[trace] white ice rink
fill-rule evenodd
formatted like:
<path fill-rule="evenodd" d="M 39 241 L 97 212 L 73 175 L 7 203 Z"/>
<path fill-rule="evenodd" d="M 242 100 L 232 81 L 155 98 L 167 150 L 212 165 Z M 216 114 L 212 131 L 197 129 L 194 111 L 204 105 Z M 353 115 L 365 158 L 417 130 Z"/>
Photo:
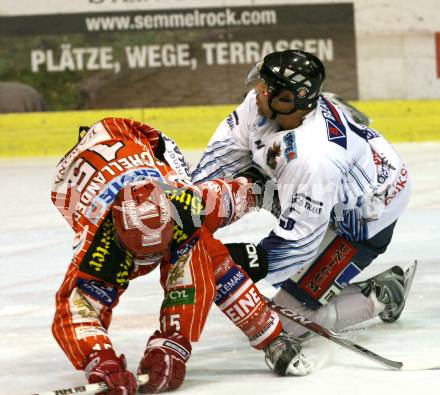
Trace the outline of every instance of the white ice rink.
<path fill-rule="evenodd" d="M 75 371 L 52 337 L 50 327 L 54 309 L 54 295 L 61 282 L 71 257 L 72 232 L 50 202 L 49 193 L 52 175 L 57 159 L 0 160 L 1 195 L 0 200 L 0 395 L 23 395 L 85 384 L 82 372 Z M 304 378 L 279 378 L 274 376 L 265 365 L 263 353 L 251 349 L 244 337 L 214 306 L 200 342 L 194 345 L 193 354 L 188 364 L 187 379 L 178 394 L 244 394 L 334 395 L 391 394 L 406 395 L 437 394 L 440 389 L 440 371 L 391 371 L 323 339 L 312 340 L 304 349 L 315 365 L 314 373 Z M 405 263 L 418 258 L 419 265 L 407 305 L 399 321 L 393 324 L 383 324 L 378 318 L 345 333 L 350 339 L 386 357 L 418 366 L 440 363 L 440 242 L 440 144 L 398 144 L 398 149 L 407 163 L 413 177 L 413 196 L 408 210 L 398 223 L 393 241 L 386 255 L 372 265 L 367 274 L 375 274 L 396 263 Z M 117 351 L 125 353 L 130 368 L 135 370 L 149 336 L 158 326 L 158 314 L 162 297 L 157 272 L 133 281 L 115 311 L 110 333 Z M 259 240 L 271 227 L 274 220 L 267 214 L 251 215 L 219 235 L 225 240 Z M 272 291 L 266 283 L 260 286 L 267 294 Z"/>

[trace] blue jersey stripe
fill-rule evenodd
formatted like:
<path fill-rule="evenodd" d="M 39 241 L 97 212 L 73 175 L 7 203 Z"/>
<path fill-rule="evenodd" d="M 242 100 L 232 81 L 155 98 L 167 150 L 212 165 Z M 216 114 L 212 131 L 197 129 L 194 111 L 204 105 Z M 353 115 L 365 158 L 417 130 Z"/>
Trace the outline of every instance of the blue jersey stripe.
<path fill-rule="evenodd" d="M 371 183 L 371 178 L 369 178 L 367 174 L 361 166 L 360 167 L 357 161 L 353 161 L 354 165 L 364 177 L 368 183 Z"/>
<path fill-rule="evenodd" d="M 192 177 L 194 177 L 198 174 L 203 170 L 209 166 L 216 163 L 218 161 L 217 160 L 225 158 L 234 153 L 240 151 L 237 149 L 233 149 L 235 150 L 228 151 L 224 154 L 222 155 L 218 155 L 217 156 L 215 152 L 209 154 L 205 154 L 205 155 L 202 159 L 202 160 L 206 158 L 208 156 L 214 155 L 214 159 L 210 160 L 202 165 L 201 166 L 202 161 L 200 162 L 198 167 L 196 169 L 192 174 Z"/>
<path fill-rule="evenodd" d="M 205 182 L 206 180 L 210 180 L 216 178 L 217 175 L 224 176 L 223 172 L 225 168 L 226 169 L 229 168 L 234 165 L 241 162 L 241 158 L 240 158 L 235 161 L 232 162 L 225 166 L 222 166 L 215 171 L 209 174 L 203 178 L 201 179 L 195 179 L 192 181 L 199 182 Z"/>

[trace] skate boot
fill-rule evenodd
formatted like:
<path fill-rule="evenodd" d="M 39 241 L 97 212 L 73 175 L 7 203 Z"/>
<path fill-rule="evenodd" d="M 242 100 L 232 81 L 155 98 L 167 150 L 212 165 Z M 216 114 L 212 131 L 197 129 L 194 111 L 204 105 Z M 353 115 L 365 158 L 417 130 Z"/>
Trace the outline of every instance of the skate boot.
<path fill-rule="evenodd" d="M 395 322 L 400 316 L 403 310 L 414 276 L 417 265 L 416 261 L 404 272 L 400 266 L 395 266 L 376 276 L 363 282 L 354 284 L 359 287 L 364 295 L 368 297 L 374 290 L 377 300 L 385 305 L 384 311 L 379 314 L 379 316 L 383 322 L 390 323 Z"/>
<path fill-rule="evenodd" d="M 311 372 L 311 366 L 302 352 L 302 348 L 299 342 L 289 337 L 285 334 L 281 334 L 265 348 L 265 359 L 268 366 L 280 376 L 286 376 L 290 375 L 297 376 L 305 376 Z"/>

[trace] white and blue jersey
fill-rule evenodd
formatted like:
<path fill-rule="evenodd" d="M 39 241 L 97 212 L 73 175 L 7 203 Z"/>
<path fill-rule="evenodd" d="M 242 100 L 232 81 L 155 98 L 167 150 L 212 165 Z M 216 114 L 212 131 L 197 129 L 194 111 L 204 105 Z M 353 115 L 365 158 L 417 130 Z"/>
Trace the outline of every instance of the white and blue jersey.
<path fill-rule="evenodd" d="M 258 114 L 255 91 L 251 91 L 242 104 L 219 125 L 192 176 L 194 183 L 214 178 L 232 178 L 251 166 L 255 166 L 276 183 L 280 199 L 281 213 L 277 227 L 260 243 L 268 253 L 269 273 L 266 279 L 273 284 L 279 284 L 313 261 L 329 224 L 341 235 L 354 241 L 367 240 L 398 219 L 409 199 L 409 176 L 404 164 L 392 146 L 375 130 L 354 122 L 349 115 L 321 95 L 316 108 L 306 115 L 301 126 L 291 130 L 281 130 L 276 122 Z"/>

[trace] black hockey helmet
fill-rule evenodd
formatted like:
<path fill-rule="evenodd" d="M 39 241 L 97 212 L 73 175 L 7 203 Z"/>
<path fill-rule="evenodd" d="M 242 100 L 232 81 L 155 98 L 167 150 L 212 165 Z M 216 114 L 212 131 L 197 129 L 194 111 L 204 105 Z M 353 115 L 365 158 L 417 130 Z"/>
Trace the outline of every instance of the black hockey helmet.
<path fill-rule="evenodd" d="M 282 90 L 287 90 L 293 92 L 295 109 L 305 110 L 315 108 L 325 77 L 325 68 L 323 64 L 317 57 L 310 53 L 302 50 L 286 50 L 284 51 L 271 53 L 265 56 L 263 60 L 257 63 L 249 73 L 246 82 L 250 82 L 256 78 L 262 78 L 269 86 L 268 92 L 272 97 L 276 97 Z"/>

